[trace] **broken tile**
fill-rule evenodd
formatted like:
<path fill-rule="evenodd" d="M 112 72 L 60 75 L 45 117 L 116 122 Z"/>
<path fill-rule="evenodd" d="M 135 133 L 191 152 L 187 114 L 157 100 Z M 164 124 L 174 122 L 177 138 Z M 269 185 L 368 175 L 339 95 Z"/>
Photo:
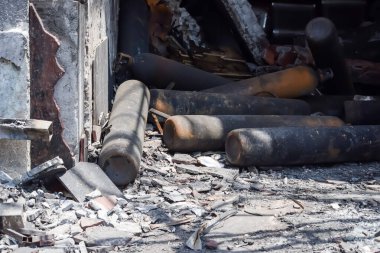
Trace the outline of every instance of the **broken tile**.
<path fill-rule="evenodd" d="M 79 220 L 79 224 L 82 229 L 85 230 L 88 228 L 102 225 L 104 224 L 104 220 L 98 219 L 92 219 L 83 217 Z"/>

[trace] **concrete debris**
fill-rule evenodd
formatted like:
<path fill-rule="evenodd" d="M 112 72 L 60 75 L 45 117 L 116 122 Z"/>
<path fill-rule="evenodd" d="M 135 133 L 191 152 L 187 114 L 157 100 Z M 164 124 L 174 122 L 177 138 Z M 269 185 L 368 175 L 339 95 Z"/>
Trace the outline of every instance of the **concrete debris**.
<path fill-rule="evenodd" d="M 17 184 L 24 184 L 28 183 L 33 180 L 54 177 L 55 175 L 66 171 L 63 160 L 59 157 L 56 157 L 38 166 L 27 172 L 18 179 L 17 178 L 13 181 Z"/>
<path fill-rule="evenodd" d="M 80 162 L 76 166 L 72 168 L 62 175 L 58 177 L 65 187 L 74 197 L 74 198 L 80 202 L 84 202 L 87 197 L 94 198 L 102 196 L 108 196 L 113 195 L 118 197 L 122 197 L 122 193 L 120 191 L 113 183 L 100 167 L 96 164 Z M 91 196 L 90 193 L 93 193 Z M 96 195 L 94 196 L 94 192 Z"/>

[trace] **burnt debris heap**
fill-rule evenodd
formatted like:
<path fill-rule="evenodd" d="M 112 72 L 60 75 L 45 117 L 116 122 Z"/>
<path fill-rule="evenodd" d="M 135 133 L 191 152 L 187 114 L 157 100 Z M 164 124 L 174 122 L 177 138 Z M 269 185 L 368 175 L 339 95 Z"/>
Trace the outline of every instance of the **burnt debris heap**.
<path fill-rule="evenodd" d="M 229 196 L 228 190 L 263 193 L 263 186 L 249 178 L 253 173 L 276 166 L 279 171 L 288 171 L 297 166 L 335 165 L 341 163 L 359 163 L 380 161 L 380 22 L 379 1 L 353 0 L 349 1 L 305 0 L 300 1 L 228 0 L 149 0 L 77 1 L 69 6 L 77 11 L 78 30 L 95 37 L 98 28 L 107 34 L 92 45 L 91 38 L 77 36 L 69 46 L 60 47 L 59 39 L 48 33 L 43 24 L 62 32 L 47 9 L 58 11 L 56 5 L 37 0 L 30 0 L 40 8 L 30 7 L 30 51 L 24 51 L 26 59 L 30 53 L 31 70 L 24 80 L 31 79 L 30 94 L 37 97 L 30 100 L 30 119 L 19 119 L 0 115 L 0 140 L 23 141 L 22 150 L 29 150 L 31 141 L 33 168 L 14 176 L 0 169 L 0 250 L 12 250 L 21 245 L 31 248 L 40 247 L 70 248 L 71 252 L 124 252 L 134 236 L 162 231 L 172 232 L 171 227 L 197 222 L 198 226 L 182 245 L 193 250 L 218 249 L 218 244 L 213 240 L 201 241 L 219 223 L 230 221 L 242 210 L 247 214 L 266 217 L 260 210 L 247 209 L 240 195 Z M 75 89 L 75 96 L 84 104 L 72 111 L 82 126 L 66 125 L 71 111 L 59 107 L 72 103 L 67 94 L 58 105 L 55 85 L 62 76 L 72 82 L 72 69 L 82 87 Z M 289 206 L 271 209 L 273 217 L 286 213 L 302 213 L 306 207 L 292 197 L 291 212 Z M 61 49 L 75 47 L 77 51 L 61 55 L 63 61 L 80 54 L 76 64 L 64 63 L 62 69 L 56 58 Z M 105 18 L 106 22 L 80 24 L 95 13 L 97 8 L 103 8 L 97 16 Z M 198 196 L 212 191 L 224 191 L 222 200 L 210 198 L 213 202 Z M 0 52 L 0 64 L 9 64 L 7 57 L 18 60 L 3 48 Z M 244 233 L 244 246 L 254 245 L 249 231 Z M 24 64 L 12 64 L 13 72 L 28 69 Z M 9 38 L 5 40 L 2 26 L 0 21 L 0 40 L 9 46 Z M 118 9 L 118 18 L 112 17 L 112 9 Z M 287 230 L 281 222 L 277 229 Z M 196 200 L 190 201 L 183 196 L 191 196 Z M 146 217 L 152 210 L 156 216 Z M 265 220 L 264 224 L 273 224 L 272 220 Z M 246 179 L 241 179 L 240 174 L 248 175 Z M 34 190 L 37 185 L 45 190 Z M 279 191 L 267 195 L 278 195 Z M 60 193 L 50 194 L 49 190 Z"/>

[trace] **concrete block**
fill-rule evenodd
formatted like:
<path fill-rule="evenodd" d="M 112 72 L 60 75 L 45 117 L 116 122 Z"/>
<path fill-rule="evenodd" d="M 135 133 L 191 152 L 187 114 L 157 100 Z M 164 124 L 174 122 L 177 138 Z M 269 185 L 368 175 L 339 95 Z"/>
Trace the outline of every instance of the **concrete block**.
<path fill-rule="evenodd" d="M 0 229 L 7 229 L 7 228 L 15 230 L 23 228 L 26 221 L 25 218 L 23 204 L 15 203 L 0 203 Z"/>

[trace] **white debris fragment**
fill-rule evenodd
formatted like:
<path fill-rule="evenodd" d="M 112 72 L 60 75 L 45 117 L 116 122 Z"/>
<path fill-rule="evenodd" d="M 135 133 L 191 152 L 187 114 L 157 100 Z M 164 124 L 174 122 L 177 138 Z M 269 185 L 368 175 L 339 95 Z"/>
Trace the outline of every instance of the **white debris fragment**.
<path fill-rule="evenodd" d="M 225 165 L 221 163 L 210 157 L 206 156 L 202 156 L 197 158 L 198 163 L 206 167 L 217 168 L 223 168 L 224 166 Z"/>

